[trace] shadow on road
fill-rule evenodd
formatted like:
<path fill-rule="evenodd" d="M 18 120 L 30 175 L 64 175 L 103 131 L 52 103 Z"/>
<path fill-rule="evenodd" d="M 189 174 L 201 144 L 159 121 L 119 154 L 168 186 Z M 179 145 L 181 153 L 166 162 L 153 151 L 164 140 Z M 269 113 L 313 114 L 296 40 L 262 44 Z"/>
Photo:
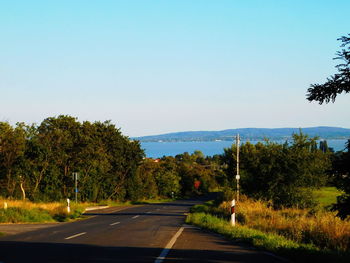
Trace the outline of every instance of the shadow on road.
<path fill-rule="evenodd" d="M 161 253 L 162 248 L 126 247 L 107 247 L 90 245 L 74 244 L 52 243 L 7 242 L 0 241 L 0 261 L 4 263 L 33 262 L 42 262 L 49 263 L 66 262 L 70 263 L 77 262 L 94 262 L 98 263 L 115 262 L 154 262 Z M 255 252 L 249 253 L 232 253 L 232 251 L 220 251 L 208 250 L 204 251 L 185 249 L 172 249 L 165 261 L 165 262 L 271 262 L 271 258 L 267 257 L 265 261 L 263 257 Z"/>
<path fill-rule="evenodd" d="M 109 214 L 101 213 L 86 213 L 83 215 L 90 216 L 134 216 L 138 215 L 143 216 L 180 216 L 184 216 L 184 213 L 172 213 L 168 211 L 167 212 L 169 213 L 159 213 L 155 212 L 149 213 L 141 213 L 143 212 L 135 213 L 107 213 Z"/>

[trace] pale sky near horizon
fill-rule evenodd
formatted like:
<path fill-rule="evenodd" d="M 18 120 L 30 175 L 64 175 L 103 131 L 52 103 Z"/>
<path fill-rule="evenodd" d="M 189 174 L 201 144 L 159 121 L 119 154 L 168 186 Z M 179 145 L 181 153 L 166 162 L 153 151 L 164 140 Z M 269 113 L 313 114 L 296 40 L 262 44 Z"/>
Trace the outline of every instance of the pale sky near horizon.
<path fill-rule="evenodd" d="M 306 100 L 306 92 L 311 83 L 322 83 L 337 70 L 333 67 L 338 63 L 332 59 L 340 48 L 339 37 L 350 33 L 350 1 L 253 0 L 241 1 L 219 1 L 191 0 L 157 1 L 145 0 L 105 1 L 79 0 L 36 1 L 0 0 L 0 121 L 38 123 L 47 117 L 65 114 L 77 117 L 81 121 L 87 120 L 96 121 L 112 120 L 126 136 L 139 136 L 191 130 L 218 130 L 249 127 L 277 128 L 284 127 L 336 126 L 350 128 L 350 94 L 339 95 L 335 103 L 320 105 L 316 102 L 310 103 Z"/>

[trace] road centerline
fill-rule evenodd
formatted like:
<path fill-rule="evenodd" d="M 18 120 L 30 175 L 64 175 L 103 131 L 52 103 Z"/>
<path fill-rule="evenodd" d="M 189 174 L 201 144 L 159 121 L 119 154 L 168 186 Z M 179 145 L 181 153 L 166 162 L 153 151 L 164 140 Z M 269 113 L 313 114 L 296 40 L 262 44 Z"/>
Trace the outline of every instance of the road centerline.
<path fill-rule="evenodd" d="M 163 249 L 161 253 L 155 261 L 154 263 L 159 263 L 163 262 L 163 261 L 166 257 L 169 252 L 175 243 L 178 237 L 180 236 L 184 229 L 184 227 L 181 227 L 171 239 L 167 244 L 164 249 Z"/>
<path fill-rule="evenodd" d="M 138 218 L 140 216 L 138 215 L 134 216 L 133 215 L 132 219 Z"/>
<path fill-rule="evenodd" d="M 119 222 L 113 222 L 115 223 L 111 223 L 110 226 L 116 225 L 121 223 Z"/>
<path fill-rule="evenodd" d="M 88 232 L 84 232 L 71 236 L 65 238 L 66 240 L 73 239 L 73 238 L 81 236 L 86 234 Z"/>

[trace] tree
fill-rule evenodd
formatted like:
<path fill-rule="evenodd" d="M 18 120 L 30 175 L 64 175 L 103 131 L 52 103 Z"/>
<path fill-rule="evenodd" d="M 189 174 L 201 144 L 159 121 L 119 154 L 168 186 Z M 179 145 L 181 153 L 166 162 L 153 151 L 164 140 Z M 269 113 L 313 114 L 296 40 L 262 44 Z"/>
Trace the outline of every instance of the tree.
<path fill-rule="evenodd" d="M 308 89 L 307 98 L 310 102 L 313 101 L 318 101 L 320 105 L 324 102 L 329 103 L 330 101 L 334 102 L 337 95 L 343 92 L 348 93 L 350 92 L 350 33 L 349 37 L 343 36 L 336 40 L 340 40 L 342 42 L 341 46 L 343 49 L 335 54 L 338 56 L 333 59 L 339 59 L 343 61 L 343 63 L 337 65 L 336 67 L 339 73 L 335 74 L 327 79 L 327 81 L 323 84 L 312 84 L 310 89 Z"/>
<path fill-rule="evenodd" d="M 337 211 L 338 211 L 337 215 L 344 220 L 350 213 L 350 141 L 349 139 L 346 145 L 347 151 L 345 152 L 340 152 L 336 153 L 335 158 L 333 161 L 333 166 L 334 180 L 336 187 L 345 193 L 337 198 L 337 202 L 332 208 Z"/>
<path fill-rule="evenodd" d="M 5 195 L 12 197 L 14 193 L 17 184 L 19 180 L 18 167 L 19 162 L 24 153 L 25 147 L 25 131 L 22 123 L 17 124 L 15 128 L 11 127 L 8 123 L 4 122 L 0 122 L 0 180 L 2 184 L 6 190 Z"/>
<path fill-rule="evenodd" d="M 293 134 L 293 142 L 291 146 L 287 144 L 279 144 L 268 141 L 264 143 L 260 142 L 254 145 L 248 142 L 242 145 L 240 149 L 240 160 L 241 188 L 242 192 L 247 195 L 256 199 L 261 199 L 271 201 L 276 208 L 285 206 L 288 207 L 296 206 L 301 207 L 307 207 L 313 205 L 312 195 L 310 195 L 311 188 L 324 185 L 327 179 L 326 172 L 330 164 L 328 154 L 314 148 L 316 138 L 311 138 L 301 133 L 299 134 Z M 234 176 L 236 173 L 236 154 L 236 146 L 226 149 L 222 158 L 227 167 L 226 171 L 231 179 L 232 186 L 235 186 Z"/>
<path fill-rule="evenodd" d="M 337 65 L 338 73 L 331 77 L 323 84 L 312 84 L 308 90 L 307 99 L 310 101 L 317 101 L 321 104 L 325 102 L 335 101 L 337 95 L 343 92 L 348 93 L 350 92 L 350 34 L 347 36 L 343 36 L 337 40 L 342 41 L 341 47 L 344 48 L 336 53 L 337 57 L 333 59 L 339 59 L 343 61 L 343 63 Z M 350 214 L 350 182 L 349 178 L 350 174 L 349 161 L 349 141 L 347 144 L 347 153 L 337 153 L 333 161 L 333 171 L 335 175 L 335 182 L 337 187 L 346 193 L 338 197 L 337 204 L 333 206 L 333 209 L 338 211 L 338 216 L 344 219 Z M 328 145 L 321 145 L 324 146 Z"/>
<path fill-rule="evenodd" d="M 49 174 L 43 178 L 45 182 L 46 189 L 41 189 L 46 194 L 50 195 L 50 199 L 65 198 L 70 195 L 68 194 L 73 192 L 73 185 L 72 172 L 74 172 L 79 162 L 78 156 L 82 149 L 81 141 L 80 139 L 81 125 L 75 117 L 61 115 L 59 116 L 46 118 L 38 127 L 38 134 L 41 145 L 49 152 L 50 166 Z M 58 191 L 58 189 L 62 189 L 62 191 Z"/>

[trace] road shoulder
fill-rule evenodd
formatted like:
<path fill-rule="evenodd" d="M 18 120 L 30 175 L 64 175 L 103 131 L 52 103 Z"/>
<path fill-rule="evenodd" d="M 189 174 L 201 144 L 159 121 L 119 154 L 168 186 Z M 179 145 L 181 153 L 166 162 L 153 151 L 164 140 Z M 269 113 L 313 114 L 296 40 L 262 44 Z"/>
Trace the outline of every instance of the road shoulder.
<path fill-rule="evenodd" d="M 217 234 L 205 231 L 198 228 L 186 224 L 184 230 L 163 262 L 243 262 L 257 262 L 264 263 L 285 262 L 271 255 L 266 254 L 262 251 L 260 251 L 248 246 L 234 243 Z"/>

